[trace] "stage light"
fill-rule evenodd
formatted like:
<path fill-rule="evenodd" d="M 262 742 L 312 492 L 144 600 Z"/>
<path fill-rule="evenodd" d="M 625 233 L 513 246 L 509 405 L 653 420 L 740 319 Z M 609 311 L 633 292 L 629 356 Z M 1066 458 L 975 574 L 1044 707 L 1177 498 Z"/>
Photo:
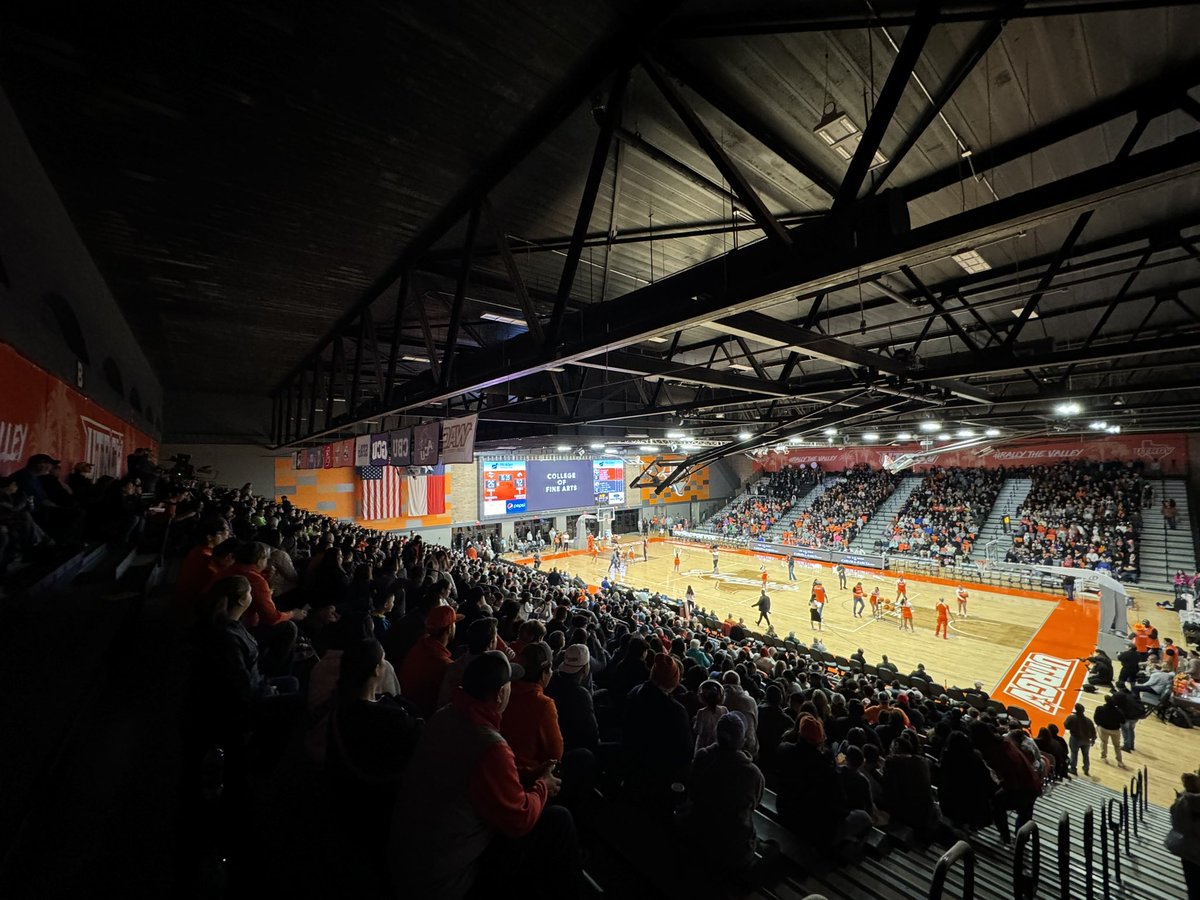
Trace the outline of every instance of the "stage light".
<path fill-rule="evenodd" d="M 743 430 L 739 432 L 737 436 L 739 441 L 746 441 L 750 440 L 753 436 L 751 432 Z"/>
<path fill-rule="evenodd" d="M 836 436 L 838 432 L 836 428 L 830 427 L 823 429 L 823 434 L 828 437 Z"/>
<path fill-rule="evenodd" d="M 1056 405 L 1055 409 L 1055 413 L 1061 416 L 1069 416 L 1078 415 L 1082 410 L 1080 404 L 1074 401 L 1066 401 Z"/>
<path fill-rule="evenodd" d="M 996 437 L 1000 435 L 1000 430 L 994 427 L 986 429 L 985 434 L 988 437 Z"/>
<path fill-rule="evenodd" d="M 867 432 L 862 435 L 862 440 L 869 442 L 879 441 L 879 434 L 874 432 Z"/>
<path fill-rule="evenodd" d="M 956 433 L 956 437 L 961 438 L 969 438 L 975 436 L 975 431 L 968 428 L 959 429 Z"/>
<path fill-rule="evenodd" d="M 931 433 L 940 430 L 941 426 L 937 421 L 928 420 L 926 421 L 922 421 L 919 426 L 920 430 L 924 432 Z"/>

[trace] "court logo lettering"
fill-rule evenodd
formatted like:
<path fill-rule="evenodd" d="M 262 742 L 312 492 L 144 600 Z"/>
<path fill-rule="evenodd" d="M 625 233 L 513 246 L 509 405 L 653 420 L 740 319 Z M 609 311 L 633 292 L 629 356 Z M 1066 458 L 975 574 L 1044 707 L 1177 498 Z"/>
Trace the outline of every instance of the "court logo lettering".
<path fill-rule="evenodd" d="M 1005 692 L 1012 697 L 1025 702 L 1048 714 L 1055 714 L 1066 705 L 1066 689 L 1078 664 L 1076 660 L 1067 660 L 1041 653 L 1033 653 L 1026 656 L 1016 674 L 1005 687 Z"/>

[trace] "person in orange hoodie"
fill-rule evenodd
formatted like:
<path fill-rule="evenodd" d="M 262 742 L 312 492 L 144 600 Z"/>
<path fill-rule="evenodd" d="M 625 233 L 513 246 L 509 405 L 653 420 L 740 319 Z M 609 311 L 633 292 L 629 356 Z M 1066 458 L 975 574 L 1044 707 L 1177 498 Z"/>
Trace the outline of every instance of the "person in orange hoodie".
<path fill-rule="evenodd" d="M 521 659 L 523 678 L 513 682 L 511 698 L 501 720 L 500 732 L 511 748 L 515 757 L 518 771 L 524 778 L 544 769 L 547 763 L 562 760 L 564 745 L 558 721 L 557 707 L 553 699 L 545 695 L 544 690 L 553 674 L 553 650 L 542 640 L 524 646 Z"/>
<path fill-rule="evenodd" d="M 456 623 L 464 618 L 452 606 L 439 605 L 432 608 L 426 615 L 425 622 L 426 633 L 405 656 L 398 677 L 403 696 L 415 704 L 427 721 L 436 710 L 439 692 L 447 670 L 453 660 L 448 647 L 454 636 Z"/>
<path fill-rule="evenodd" d="M 944 639 L 948 639 L 948 633 L 949 611 L 948 606 L 944 598 L 939 598 L 936 605 L 937 620 L 935 631 L 935 637 L 941 635 Z"/>
<path fill-rule="evenodd" d="M 214 548 L 229 537 L 229 525 L 221 516 L 204 519 L 200 525 L 198 543 L 194 545 L 185 557 L 180 567 L 175 587 L 175 603 L 180 620 L 184 625 L 192 623 L 196 605 L 212 580 L 214 569 L 212 562 Z"/>
<path fill-rule="evenodd" d="M 307 608 L 282 612 L 275 606 L 266 573 L 271 548 L 265 543 L 250 541 L 238 547 L 234 564 L 213 574 L 213 583 L 225 577 L 244 576 L 251 584 L 251 603 L 242 620 L 258 642 L 262 655 L 260 664 L 266 675 L 277 676 L 289 674 L 293 650 L 298 634 L 297 623 L 307 617 Z"/>

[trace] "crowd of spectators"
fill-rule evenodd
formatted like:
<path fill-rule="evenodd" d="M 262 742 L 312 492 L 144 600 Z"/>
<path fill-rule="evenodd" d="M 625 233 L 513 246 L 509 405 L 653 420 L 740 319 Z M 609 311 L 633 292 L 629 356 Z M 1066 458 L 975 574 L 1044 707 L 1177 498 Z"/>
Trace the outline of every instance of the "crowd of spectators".
<path fill-rule="evenodd" d="M 193 637 L 194 747 L 217 741 L 230 748 L 230 772 L 238 772 L 238 748 L 279 748 L 281 728 L 301 729 L 310 764 L 337 789 L 342 819 L 369 825 L 355 838 L 370 863 L 401 892 L 453 897 L 506 882 L 535 865 L 540 875 L 527 894 L 575 897 L 582 873 L 578 822 L 600 802 L 632 805 L 649 821 L 677 822 L 686 835 L 704 836 L 714 868 L 735 878 L 747 872 L 761 849 L 753 821 L 765 785 L 776 790 L 779 819 L 819 852 L 835 852 L 888 821 L 930 838 L 947 828 L 997 827 L 1007 837 L 1012 810 L 1023 823 L 1055 765 L 1057 736 L 1032 737 L 976 705 L 954 702 L 932 682 L 903 679 L 885 659 L 872 674 L 831 670 L 797 643 L 763 645 L 743 627 L 727 631 L 702 609 L 693 615 L 659 595 L 613 586 L 591 594 L 578 579 L 428 545 L 420 539 L 380 534 L 236 491 L 200 490 L 193 545 L 180 570 L 175 599 Z"/>
<path fill-rule="evenodd" d="M 884 535 L 887 550 L 893 554 L 937 559 L 944 565 L 969 562 L 979 531 L 989 515 L 1006 475 L 1005 469 L 964 469 L 956 467 L 945 468 L 936 466 L 931 468 L 907 500 Z"/>
<path fill-rule="evenodd" d="M 1074 461 L 1030 468 L 1021 473 L 1032 479 L 1032 488 L 1012 525 L 1012 547 L 1006 552 L 1006 561 L 1077 567 L 1109 572 L 1118 579 L 1133 583 L 1139 581 L 1141 569 L 1138 553 L 1138 538 L 1142 525 L 1141 503 L 1145 489 L 1141 463 Z"/>
<path fill-rule="evenodd" d="M 802 467 L 786 467 L 752 484 L 744 496 L 723 512 L 716 515 L 707 523 L 708 529 L 719 535 L 730 538 L 747 538 L 753 540 L 765 540 L 767 533 L 800 499 L 808 488 L 824 475 L 821 470 Z"/>
<path fill-rule="evenodd" d="M 781 543 L 805 547 L 845 549 L 875 511 L 896 488 L 896 476 L 884 469 L 874 469 L 864 464 L 845 469 L 838 481 L 825 489 L 807 509 L 784 530 Z"/>

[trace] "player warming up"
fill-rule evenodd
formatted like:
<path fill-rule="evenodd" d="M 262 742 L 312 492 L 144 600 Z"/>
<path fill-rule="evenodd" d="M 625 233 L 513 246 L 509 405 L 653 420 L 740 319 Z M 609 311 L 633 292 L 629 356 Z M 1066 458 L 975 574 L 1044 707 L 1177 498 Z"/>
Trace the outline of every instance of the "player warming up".
<path fill-rule="evenodd" d="M 905 579 L 901 575 L 896 584 L 896 595 L 894 601 L 895 603 L 899 603 L 902 598 L 907 599 L 907 587 Z"/>
<path fill-rule="evenodd" d="M 872 615 L 874 619 L 882 619 L 883 615 L 882 604 L 879 587 L 875 586 L 869 597 L 869 601 L 872 608 Z"/>
<path fill-rule="evenodd" d="M 948 640 L 949 608 L 944 598 L 939 598 L 936 605 L 937 621 L 935 632 L 935 638 L 939 635 Z"/>
<path fill-rule="evenodd" d="M 674 552 L 673 567 L 674 574 L 678 575 L 680 572 L 681 559 L 679 550 L 677 547 Z"/>
<path fill-rule="evenodd" d="M 968 591 L 961 585 L 957 587 L 956 595 L 959 617 L 967 617 Z"/>
<path fill-rule="evenodd" d="M 861 581 L 856 583 L 853 589 L 853 594 L 854 598 L 852 611 L 854 617 L 861 617 L 865 607 L 864 596 L 864 590 Z"/>
<path fill-rule="evenodd" d="M 904 596 L 899 600 L 900 618 L 899 630 L 913 632 L 914 630 L 912 608 L 906 596 Z"/>

